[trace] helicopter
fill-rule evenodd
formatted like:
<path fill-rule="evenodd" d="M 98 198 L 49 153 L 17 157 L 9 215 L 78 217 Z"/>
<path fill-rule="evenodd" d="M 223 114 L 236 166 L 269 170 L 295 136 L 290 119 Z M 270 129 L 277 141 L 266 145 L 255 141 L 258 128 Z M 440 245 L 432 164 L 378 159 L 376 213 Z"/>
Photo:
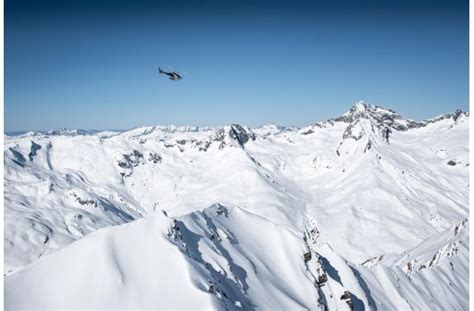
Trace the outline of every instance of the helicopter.
<path fill-rule="evenodd" d="M 170 77 L 169 78 L 169 79 L 174 81 L 181 80 L 182 78 L 178 73 L 174 71 L 168 72 L 164 71 L 159 67 L 158 66 L 159 72 L 160 74 L 164 74 Z"/>

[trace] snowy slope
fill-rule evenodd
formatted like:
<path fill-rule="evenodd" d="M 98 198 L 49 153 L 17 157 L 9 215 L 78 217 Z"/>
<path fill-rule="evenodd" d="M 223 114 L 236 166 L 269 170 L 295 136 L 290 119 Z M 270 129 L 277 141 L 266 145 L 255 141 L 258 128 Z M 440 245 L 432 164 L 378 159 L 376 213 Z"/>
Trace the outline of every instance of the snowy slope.
<path fill-rule="evenodd" d="M 63 308 L 78 306 L 89 308 L 117 307 L 192 308 L 228 307 L 247 308 L 257 307 L 294 309 L 299 308 L 310 308 L 317 304 L 318 294 L 311 274 L 307 271 L 302 257 L 305 247 L 303 240 L 292 233 L 266 220 L 237 208 L 229 210 L 216 204 L 205 210 L 191 214 L 173 221 L 159 212 L 127 225 L 101 230 L 51 255 L 43 257 L 30 268 L 12 275 L 7 282 L 6 307 L 20 307 Z M 48 286 L 41 286 L 41 280 L 49 279 Z M 254 229 L 258 228 L 258 232 L 247 232 L 246 227 Z M 268 288 L 267 284 L 276 284 L 275 288 Z M 98 260 L 90 260 L 91 255 Z M 33 277 L 37 282 L 29 282 Z M 64 290 L 65 283 L 68 289 Z"/>
<path fill-rule="evenodd" d="M 468 227 L 469 153 L 468 146 L 469 114 L 460 111 L 419 122 L 402 118 L 394 111 L 360 102 L 340 117 L 301 128 L 288 128 L 271 125 L 254 128 L 231 125 L 217 128 L 177 127 L 150 127 L 121 132 L 50 131 L 5 138 L 5 281 L 7 306 L 145 307 L 196 306 L 202 308 L 319 309 L 370 308 L 461 309 L 468 305 Z M 183 299 L 173 300 L 166 290 L 181 292 Z M 142 276 L 157 275 L 161 281 L 153 282 Z M 64 298 L 55 298 L 47 293 L 64 292 Z M 55 276 L 54 282 L 39 283 L 48 276 Z"/>

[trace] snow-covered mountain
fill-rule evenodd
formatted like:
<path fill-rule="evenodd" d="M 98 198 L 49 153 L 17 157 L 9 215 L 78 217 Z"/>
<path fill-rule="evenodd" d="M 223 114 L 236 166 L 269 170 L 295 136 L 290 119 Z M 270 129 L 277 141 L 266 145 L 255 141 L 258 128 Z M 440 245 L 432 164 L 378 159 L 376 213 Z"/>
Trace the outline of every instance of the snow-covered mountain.
<path fill-rule="evenodd" d="M 106 307 L 222 309 L 306 309 L 317 310 L 370 309 L 389 310 L 466 309 L 468 305 L 468 270 L 469 114 L 460 111 L 419 122 L 406 119 L 391 110 L 359 102 L 342 116 L 302 128 L 271 126 L 249 128 L 235 124 L 217 128 L 180 127 L 145 127 L 122 132 L 95 132 L 62 130 L 5 137 L 5 212 L 5 302 L 7 308 L 102 308 Z"/>

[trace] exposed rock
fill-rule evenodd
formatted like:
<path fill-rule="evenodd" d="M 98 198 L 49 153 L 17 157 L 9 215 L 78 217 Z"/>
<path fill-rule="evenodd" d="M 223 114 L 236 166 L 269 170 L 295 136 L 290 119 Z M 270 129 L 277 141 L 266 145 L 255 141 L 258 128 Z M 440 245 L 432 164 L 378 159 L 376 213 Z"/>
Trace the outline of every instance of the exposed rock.
<path fill-rule="evenodd" d="M 421 123 L 425 124 L 422 126 L 426 126 L 428 124 L 433 123 L 447 119 L 453 119 L 454 122 L 457 123 L 465 116 L 469 116 L 469 112 L 463 112 L 462 110 L 458 109 L 453 113 L 450 113 L 442 115 L 439 116 L 431 119 L 425 120 L 421 122 Z"/>
<path fill-rule="evenodd" d="M 219 149 L 223 148 L 227 145 L 232 145 L 232 141 L 237 143 L 241 148 L 250 140 L 255 140 L 256 138 L 255 133 L 245 129 L 241 126 L 237 124 L 233 124 L 227 127 L 218 130 L 211 138 L 212 141 L 220 142 Z M 230 137 L 230 142 L 229 140 Z"/>
<path fill-rule="evenodd" d="M 83 199 L 80 197 L 74 192 L 73 191 L 70 195 L 74 197 L 75 197 L 75 201 L 82 205 L 90 205 L 97 208 L 98 207 L 98 203 L 94 200 L 90 199 Z M 81 217 L 82 219 L 82 216 Z"/>
<path fill-rule="evenodd" d="M 325 273 L 321 274 L 318 278 L 318 285 L 321 286 L 326 282 L 327 282 L 328 279 L 326 274 Z"/>
<path fill-rule="evenodd" d="M 351 295 L 349 291 L 345 291 L 341 297 L 339 298 L 342 300 L 350 299 L 351 297 Z"/>
<path fill-rule="evenodd" d="M 309 130 L 302 131 L 301 134 L 304 135 L 308 135 L 313 133 L 315 132 L 311 129 L 307 129 Z"/>
<path fill-rule="evenodd" d="M 237 124 L 234 124 L 230 126 L 229 135 L 231 138 L 235 140 L 242 146 L 250 140 L 250 139 L 255 140 L 256 138 L 255 134 L 251 132 L 247 132 L 243 127 Z"/>
<path fill-rule="evenodd" d="M 367 144 L 364 150 L 364 153 L 366 153 L 366 152 L 371 150 L 372 146 L 372 141 L 369 139 Z"/>
<path fill-rule="evenodd" d="M 210 293 L 214 293 L 214 286 L 210 280 L 208 280 L 208 290 L 206 290 Z"/>
<path fill-rule="evenodd" d="M 463 114 L 462 110 L 459 109 L 458 108 L 452 116 L 453 120 L 456 121 L 460 118 Z"/>
<path fill-rule="evenodd" d="M 37 154 L 37 151 L 41 149 L 41 146 L 32 141 L 31 140 L 31 144 L 30 153 L 29 152 L 28 156 L 31 162 L 34 158 Z"/>
<path fill-rule="evenodd" d="M 13 162 L 18 165 L 22 167 L 24 167 L 26 161 L 25 157 L 21 153 L 10 147 L 9 149 L 12 154 L 14 157 Z"/>
<path fill-rule="evenodd" d="M 303 258 L 305 263 L 309 262 L 310 261 L 312 257 L 311 252 L 307 252 L 303 254 Z"/>
<path fill-rule="evenodd" d="M 214 208 L 217 216 L 225 215 L 223 216 L 228 217 L 228 211 L 224 206 L 219 203 L 216 203 L 212 205 L 211 208 Z"/>
<path fill-rule="evenodd" d="M 325 128 L 326 128 L 327 123 L 328 124 L 332 125 L 333 123 L 331 120 L 327 120 L 329 121 L 315 123 L 305 128 L 301 129 L 299 133 L 303 135 L 308 135 L 314 133 L 315 133 L 316 129 Z"/>
<path fill-rule="evenodd" d="M 132 169 L 132 168 L 144 163 L 144 157 L 142 153 L 136 150 L 133 150 L 133 152 L 129 154 L 123 154 L 124 161 L 118 161 L 118 165 L 122 168 L 127 169 Z"/>
<path fill-rule="evenodd" d="M 195 143 L 195 144 L 198 148 L 199 151 L 207 151 L 211 144 L 211 141 L 207 140 L 202 140 Z"/>
<path fill-rule="evenodd" d="M 353 306 L 351 297 L 351 293 L 349 291 L 345 291 L 341 297 L 340 296 L 340 300 L 345 300 L 348 305 L 351 311 L 352 309 L 353 311 Z"/>
<path fill-rule="evenodd" d="M 148 161 L 152 161 L 153 163 L 157 163 L 161 162 L 162 158 L 159 154 L 150 152 L 149 155 Z"/>
<path fill-rule="evenodd" d="M 318 236 L 319 238 L 320 233 L 316 226 L 313 226 L 310 231 L 309 233 L 309 237 L 310 239 L 313 244 L 317 242 Z"/>
<path fill-rule="evenodd" d="M 90 135 L 90 134 L 88 131 L 80 129 L 75 129 L 71 130 L 69 129 L 63 128 L 61 129 L 57 129 L 49 131 L 46 134 L 46 136 L 76 136 L 83 135 L 81 136 Z"/>
<path fill-rule="evenodd" d="M 343 139 L 347 139 L 351 138 L 357 141 L 364 137 L 365 131 L 361 128 L 359 119 L 353 122 L 355 123 L 353 123 L 349 124 L 342 135 Z"/>
<path fill-rule="evenodd" d="M 389 142 L 389 135 L 393 132 L 390 130 L 391 129 L 387 127 L 382 130 L 382 135 L 384 139 L 385 139 L 388 144 Z"/>
<path fill-rule="evenodd" d="M 353 139 L 357 141 L 361 139 L 367 135 L 379 133 L 388 144 L 390 136 L 393 130 L 404 131 L 411 129 L 423 127 L 431 123 L 451 118 L 456 122 L 469 114 L 458 109 L 454 114 L 447 114 L 431 119 L 419 122 L 403 118 L 398 114 L 392 110 L 377 106 L 367 104 L 363 102 L 358 102 L 349 111 L 339 118 L 331 119 L 327 121 L 342 122 L 349 123 L 342 135 L 343 139 Z M 370 150 L 366 147 L 365 151 Z"/>
<path fill-rule="evenodd" d="M 459 223 L 455 226 L 454 231 L 454 235 L 459 235 L 457 234 L 461 231 L 459 230 L 463 230 L 465 229 L 467 225 L 468 219 L 466 219 L 468 218 L 464 219 Z"/>

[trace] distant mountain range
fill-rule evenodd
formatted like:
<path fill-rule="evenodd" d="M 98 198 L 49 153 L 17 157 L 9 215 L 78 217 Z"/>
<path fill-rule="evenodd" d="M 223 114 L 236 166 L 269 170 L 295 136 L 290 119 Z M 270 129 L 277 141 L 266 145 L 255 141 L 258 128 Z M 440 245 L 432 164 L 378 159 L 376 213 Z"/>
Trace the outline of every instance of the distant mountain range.
<path fill-rule="evenodd" d="M 238 310 L 242 309 L 381 310 L 459 310 L 468 308 L 469 294 L 469 112 L 458 111 L 423 121 L 408 120 L 390 109 L 359 102 L 342 116 L 300 128 L 273 125 L 251 128 L 235 124 L 214 128 L 154 126 L 122 131 L 57 130 L 6 135 L 4 144 L 5 308 L 178 308 Z"/>

